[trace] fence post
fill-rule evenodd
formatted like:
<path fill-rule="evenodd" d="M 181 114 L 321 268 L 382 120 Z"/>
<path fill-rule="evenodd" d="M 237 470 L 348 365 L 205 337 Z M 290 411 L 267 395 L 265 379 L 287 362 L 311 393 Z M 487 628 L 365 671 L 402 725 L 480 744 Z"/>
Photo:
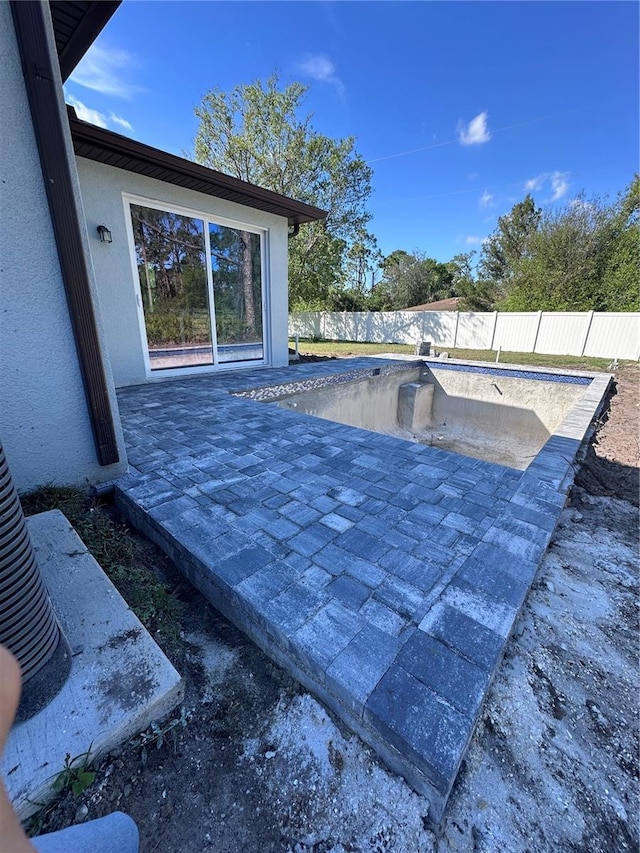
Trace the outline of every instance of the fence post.
<path fill-rule="evenodd" d="M 494 347 L 495 337 L 497 326 L 498 316 L 498 312 L 494 310 L 494 321 L 489 350 L 493 351 Z"/>
<path fill-rule="evenodd" d="M 589 313 L 588 323 L 587 323 L 585 336 L 584 341 L 580 355 L 583 356 L 585 352 L 590 330 L 592 323 L 594 312 L 592 309 Z"/>
<path fill-rule="evenodd" d="M 459 322 L 460 312 L 456 310 L 456 320 L 454 332 L 453 349 L 457 348 L 456 347 L 457 339 L 457 335 Z"/>
<path fill-rule="evenodd" d="M 530 352 L 535 353 L 536 349 L 539 332 L 541 324 L 542 316 L 543 312 L 539 310 L 538 315 L 538 322 L 534 339 L 533 348 Z"/>

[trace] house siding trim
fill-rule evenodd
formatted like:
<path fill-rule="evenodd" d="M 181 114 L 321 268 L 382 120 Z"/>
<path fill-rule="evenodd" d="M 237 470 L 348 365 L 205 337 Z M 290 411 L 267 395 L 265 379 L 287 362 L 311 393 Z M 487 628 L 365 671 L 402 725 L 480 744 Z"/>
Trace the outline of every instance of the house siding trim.
<path fill-rule="evenodd" d="M 87 264 L 83 250 L 80 220 L 76 204 L 63 125 L 56 90 L 56 76 L 49 51 L 45 10 L 41 2 L 23 2 L 12 0 L 11 7 L 35 136 L 38 149 L 76 347 L 99 462 L 103 466 L 117 463 L 120 457 L 92 299 Z"/>

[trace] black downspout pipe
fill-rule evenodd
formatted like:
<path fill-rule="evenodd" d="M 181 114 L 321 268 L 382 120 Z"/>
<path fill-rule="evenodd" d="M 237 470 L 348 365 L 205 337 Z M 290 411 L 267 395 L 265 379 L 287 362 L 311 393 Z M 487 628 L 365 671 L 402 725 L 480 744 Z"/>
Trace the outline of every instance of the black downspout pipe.
<path fill-rule="evenodd" d="M 47 705 L 63 686 L 70 671 L 72 654 L 58 622 L 40 570 L 21 506 L 1 443 L 0 444 L 0 642 L 14 654 L 20 664 L 23 684 L 21 699 L 16 719 L 22 721 L 30 718 Z"/>

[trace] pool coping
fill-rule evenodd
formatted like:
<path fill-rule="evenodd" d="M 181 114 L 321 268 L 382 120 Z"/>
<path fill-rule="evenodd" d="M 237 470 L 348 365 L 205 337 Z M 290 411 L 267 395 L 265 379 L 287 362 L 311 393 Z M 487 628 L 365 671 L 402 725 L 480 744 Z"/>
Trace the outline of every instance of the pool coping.
<path fill-rule="evenodd" d="M 564 505 L 576 463 L 611 378 L 608 374 L 545 369 L 540 372 L 587 377 L 593 380 L 525 472 L 267 406 L 231 393 L 303 377 L 346 376 L 351 370 L 374 372 L 399 360 L 382 356 L 371 358 L 178 380 L 119 390 L 121 411 L 134 467 L 116 483 L 117 502 L 131 522 L 159 544 L 212 603 L 376 750 L 385 763 L 429 799 L 431 821 L 439 822 L 497 666 Z M 402 359 L 437 366 L 438 359 L 409 357 Z M 223 436 L 225 416 L 239 434 Z M 490 365 L 494 369 L 514 370 L 514 365 Z"/>

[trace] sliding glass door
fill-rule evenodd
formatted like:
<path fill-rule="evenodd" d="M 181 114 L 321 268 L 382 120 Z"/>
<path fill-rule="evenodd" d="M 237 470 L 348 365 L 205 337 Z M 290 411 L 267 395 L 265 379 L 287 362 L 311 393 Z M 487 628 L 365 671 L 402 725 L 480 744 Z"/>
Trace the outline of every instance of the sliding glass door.
<path fill-rule="evenodd" d="M 220 362 L 231 362 L 263 359 L 261 245 L 260 234 L 209 223 L 210 246 L 215 310 L 218 358 Z"/>
<path fill-rule="evenodd" d="M 229 227 L 203 218 L 131 203 L 130 210 L 150 371 L 157 371 L 264 360 L 263 321 L 263 249 L 261 233 Z"/>

